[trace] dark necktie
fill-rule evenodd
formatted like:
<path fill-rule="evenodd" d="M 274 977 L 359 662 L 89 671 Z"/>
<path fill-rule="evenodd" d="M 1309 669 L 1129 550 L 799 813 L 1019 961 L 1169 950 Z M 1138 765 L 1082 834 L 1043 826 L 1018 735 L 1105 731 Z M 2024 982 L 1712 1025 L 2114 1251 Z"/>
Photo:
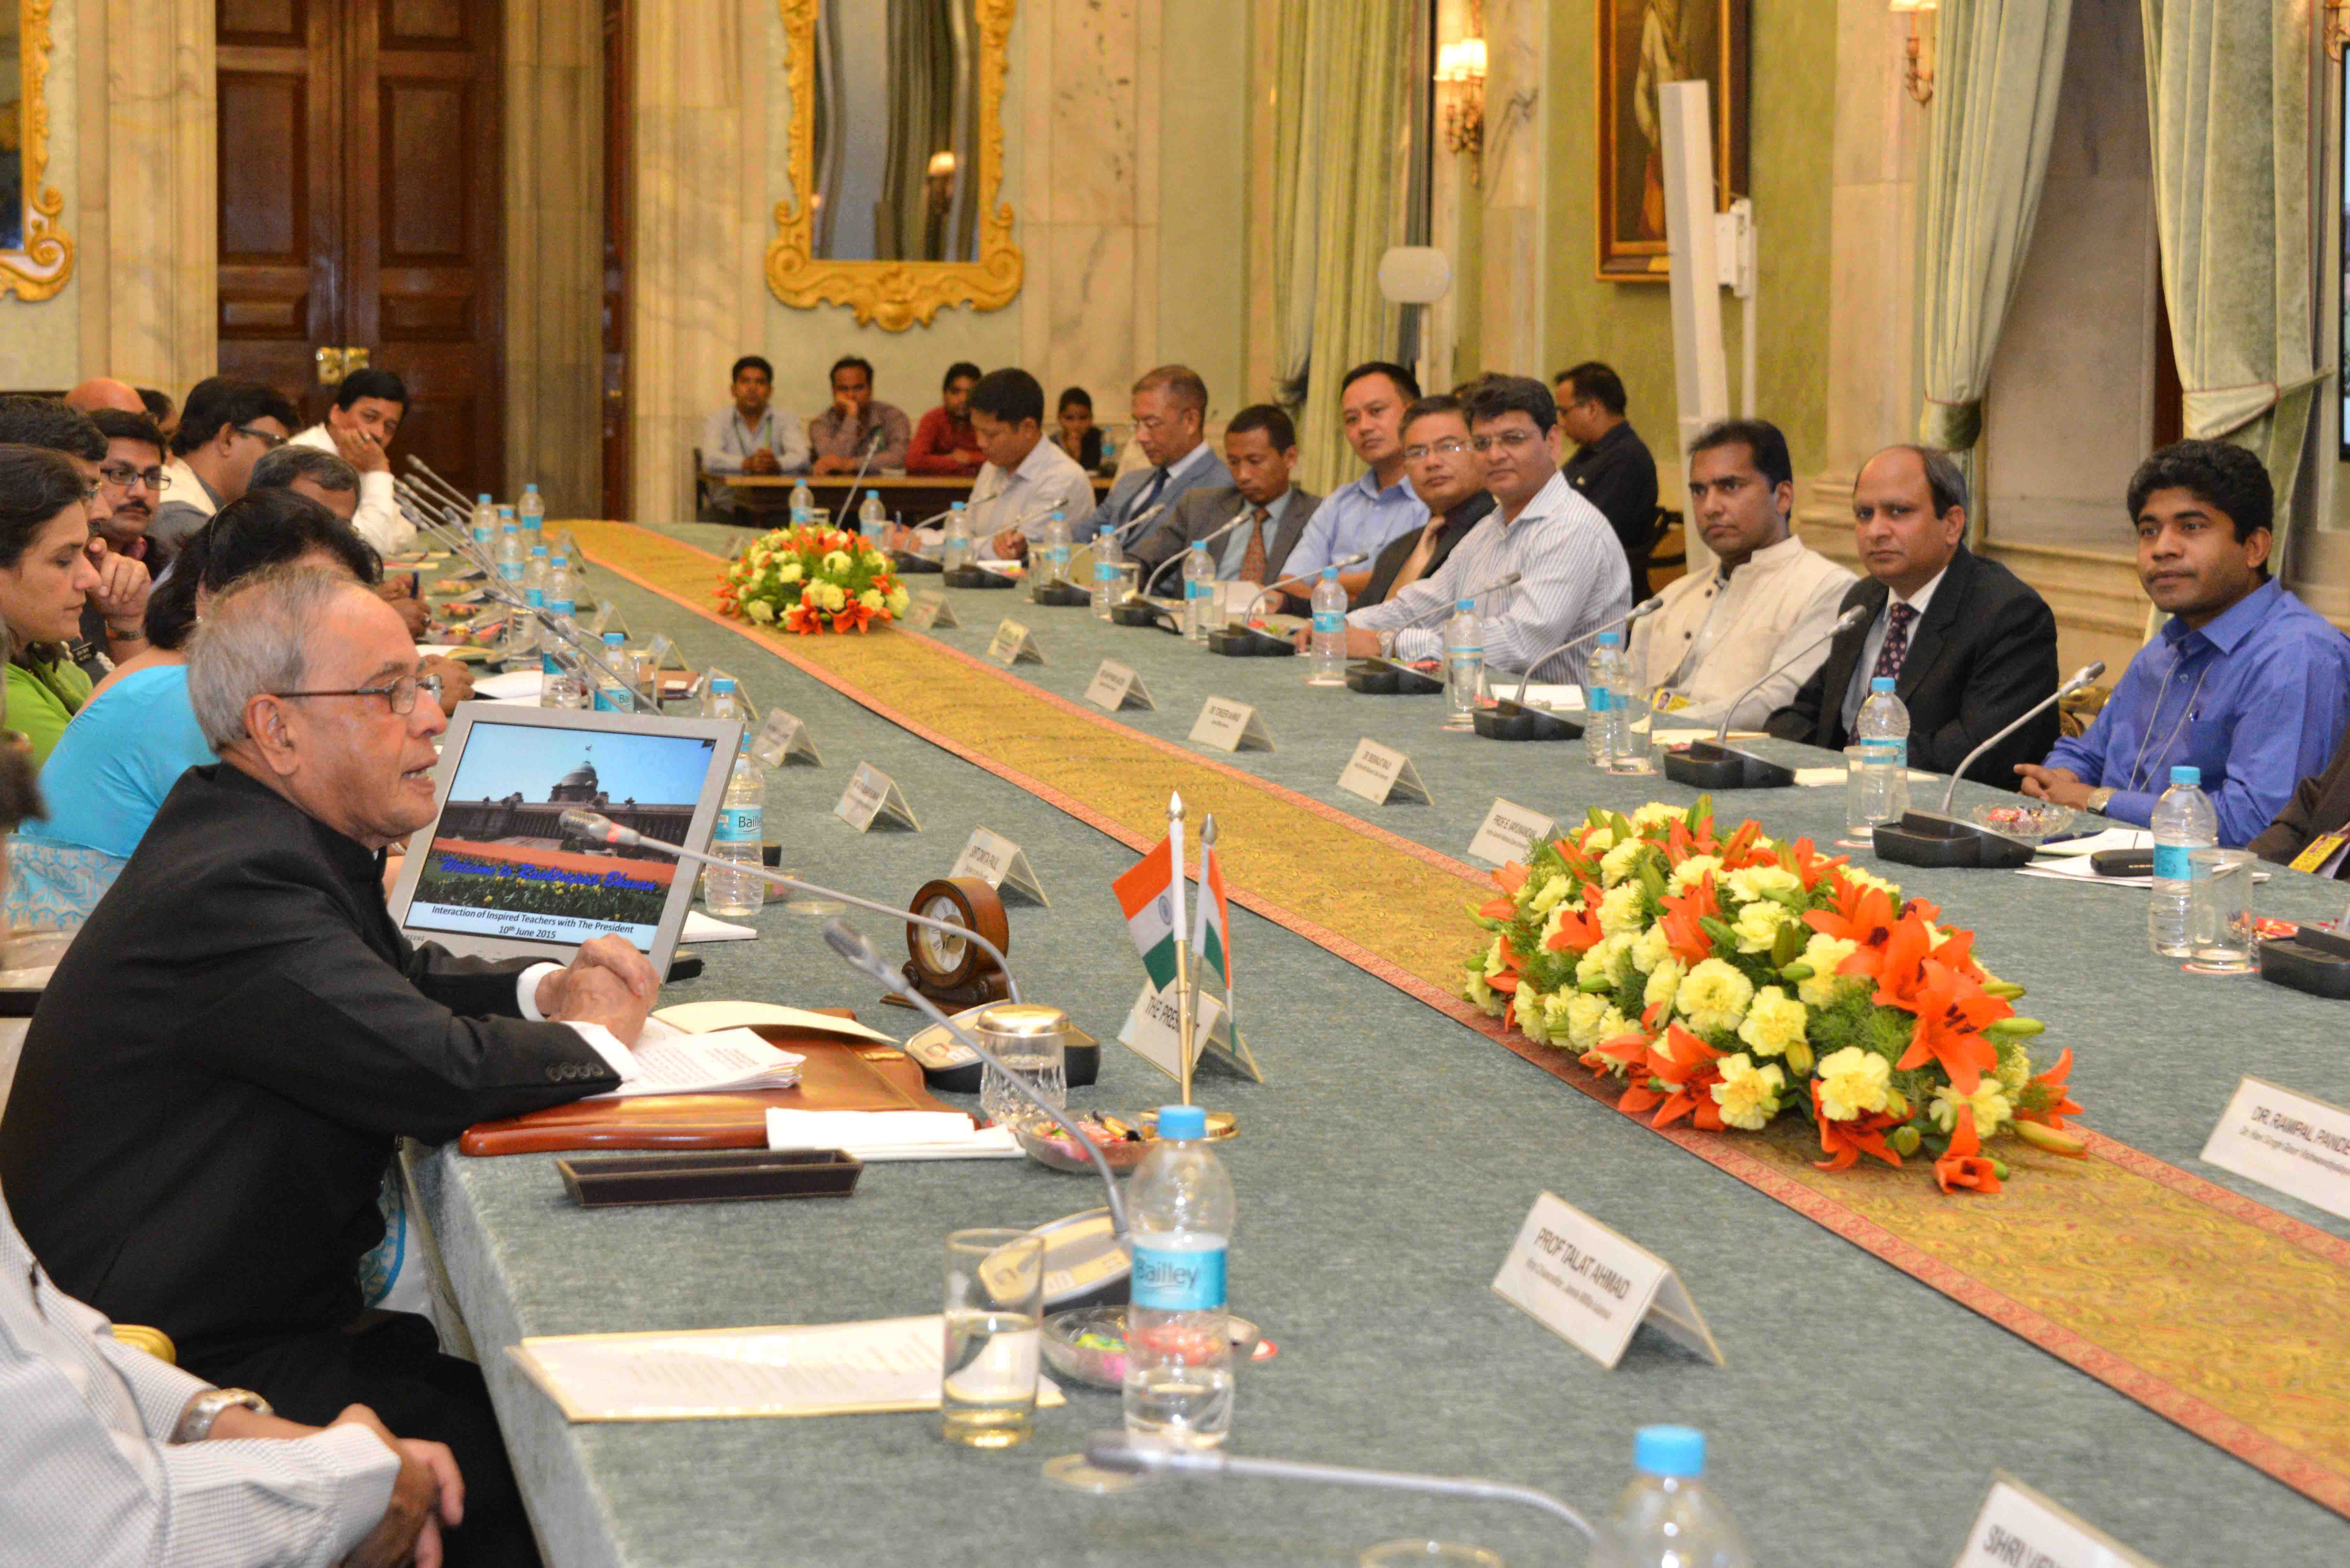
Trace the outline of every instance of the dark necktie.
<path fill-rule="evenodd" d="M 1269 517 L 1268 508 L 1259 506 L 1254 509 L 1253 526 L 1238 575 L 1238 580 L 1259 584 L 1263 583 L 1267 559 L 1267 545 L 1265 526 Z"/>
<path fill-rule="evenodd" d="M 1915 608 L 1907 603 L 1896 600 L 1889 606 L 1887 635 L 1872 671 L 1872 677 L 1898 677 L 1908 646 L 1908 624 L 1916 616 Z"/>
<path fill-rule="evenodd" d="M 1128 514 L 1128 520 L 1139 517 L 1149 509 L 1157 498 L 1168 481 L 1170 471 L 1162 466 L 1153 470 L 1152 477 L 1140 493 Z"/>

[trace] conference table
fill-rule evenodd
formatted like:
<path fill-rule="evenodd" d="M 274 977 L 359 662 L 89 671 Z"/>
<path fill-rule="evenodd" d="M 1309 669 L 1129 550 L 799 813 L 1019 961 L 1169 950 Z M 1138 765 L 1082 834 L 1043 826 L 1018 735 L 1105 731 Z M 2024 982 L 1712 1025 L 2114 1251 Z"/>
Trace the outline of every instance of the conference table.
<path fill-rule="evenodd" d="M 1222 1152 L 1239 1193 L 1232 1301 L 1279 1349 L 1239 1371 L 1232 1452 L 1494 1479 L 1550 1490 L 1597 1518 L 1628 1478 L 1634 1428 L 1669 1420 L 1705 1429 L 1711 1472 L 1761 1563 L 1950 1563 L 1996 1475 L 2012 1475 L 2159 1564 L 2348 1563 L 2350 1316 L 2236 1321 L 2209 1305 L 2213 1281 L 2253 1293 L 2282 1272 L 2322 1294 L 2350 1278 L 2350 1223 L 2198 1159 L 2242 1075 L 2350 1105 L 2344 1007 L 2251 979 L 2192 976 L 2147 950 L 2144 895 L 1991 872 L 1867 865 L 1938 904 L 1998 975 L 2026 985 L 2040 1064 L 2069 1045 L 2085 1121 L 2138 1162 L 2137 1218 L 2103 1216 L 2082 1164 L 2024 1150 L 2003 1196 L 1950 1196 L 1904 1241 L 1883 1195 L 1932 1186 L 1924 1164 L 1849 1172 L 1843 1207 L 1723 1167 L 1714 1135 L 1662 1136 L 1379 972 L 1358 886 L 1409 862 L 1450 889 L 1461 959 L 1482 944 L 1466 911 L 1484 895 L 1457 867 L 1496 796 L 1555 817 L 1696 798 L 1678 784 L 1595 770 L 1579 742 L 1511 745 L 1441 730 L 1442 700 L 1307 688 L 1302 659 L 1238 659 L 1003 591 L 941 590 L 959 625 L 877 633 L 860 649 L 788 649 L 696 610 L 737 529 L 579 525 L 593 587 L 641 638 L 654 629 L 805 722 L 823 761 L 769 774 L 765 824 L 788 865 L 853 893 L 900 906 L 983 826 L 1024 849 L 1050 902 L 1010 902 L 1010 961 L 1024 988 L 1105 1041 L 1099 1084 L 1070 1091 L 1072 1106 L 1128 1112 L 1173 1099 L 1171 1081 L 1113 1041 L 1143 978 L 1108 883 L 1139 858 L 1136 826 L 1084 782 L 1037 790 L 1035 772 L 1103 747 L 1102 786 L 1164 795 L 1161 774 L 1266 794 L 1305 844 L 1334 831 L 1360 850 L 1312 861 L 1232 908 L 1239 1022 L 1267 1081 L 1203 1074 L 1198 1098 L 1240 1120 Z M 947 1446 L 933 1414 L 573 1426 L 503 1355 L 523 1335 L 853 1321 L 938 1312 L 943 1234 L 963 1225 L 1036 1225 L 1099 1204 L 1098 1183 L 1021 1160 L 873 1165 L 847 1202 L 729 1202 L 586 1212 L 567 1199 L 551 1155 L 469 1158 L 450 1145 L 417 1162 L 417 1185 L 554 1563 L 1331 1563 L 1399 1536 L 1475 1542 L 1515 1564 L 1583 1562 L 1580 1541 L 1526 1509 L 1250 1480 L 1153 1484 L 1098 1498 L 1055 1487 L 1041 1465 L 1121 1419 L 1118 1396 L 1072 1386 L 1024 1448 L 983 1453 Z M 1720 1367 L 1644 1328 L 1612 1371 L 1577 1352 L 1488 1288 L 1532 1203 L 1548 1190 L 1671 1263 L 1723 1350 Z M 707 972 L 663 996 L 844 1007 L 895 1036 L 910 1023 L 823 946 L 817 919 L 771 903 L 754 941 L 700 947 Z M 1840 788 L 1722 793 L 1721 819 L 1753 815 L 1778 839 L 1839 836 Z M 1433 799 L 1374 806 L 1336 783 L 1363 737 L 1408 753 Z M 2032 1314 L 1981 1282 L 2057 1231 L 2077 1265 Z M 860 761 L 898 783 L 920 828 L 855 830 L 832 810 Z M 2344 888 L 2280 868 L 2255 894 L 2261 913 L 2314 921 L 2343 914 Z M 1253 705 L 1274 744 L 1228 754 L 1186 738 L 1210 697 Z M 1136 670 L 1156 706 L 1106 714 L 1081 699 L 1105 658 Z M 919 655 L 954 692 L 873 700 L 874 660 Z M 2115 1345 L 2155 1345 L 2220 1372 L 2210 1386 L 2134 1365 Z M 1026 624 L 1044 661 L 983 667 L 1003 618 Z M 1250 810 L 1221 823 L 1227 860 L 1247 864 Z M 895 921 L 852 918 L 888 951 L 904 941 Z M 1817 765 L 1825 754 L 1765 741 L 1766 754 Z"/>
<path fill-rule="evenodd" d="M 918 523 L 949 508 L 954 502 L 969 500 L 976 477 L 931 474 L 871 473 L 858 481 L 853 474 L 754 474 L 703 471 L 700 478 L 705 485 L 729 490 L 745 523 L 766 526 L 788 510 L 790 492 L 800 483 L 807 483 L 818 506 L 826 509 L 836 522 L 852 518 L 864 491 L 879 492 L 893 521 Z M 1090 479 L 1097 499 L 1106 494 L 1115 481 L 1096 474 Z"/>

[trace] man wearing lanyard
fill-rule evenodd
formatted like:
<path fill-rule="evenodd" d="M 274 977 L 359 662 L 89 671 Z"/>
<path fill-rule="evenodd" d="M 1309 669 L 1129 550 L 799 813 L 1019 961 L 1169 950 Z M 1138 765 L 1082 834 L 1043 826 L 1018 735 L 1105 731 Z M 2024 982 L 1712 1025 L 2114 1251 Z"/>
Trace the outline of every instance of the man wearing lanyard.
<path fill-rule="evenodd" d="M 2017 764 L 2024 793 L 2145 826 L 2174 765 L 2196 765 L 2217 813 L 2220 845 L 2241 846 L 2259 836 L 2293 796 L 2297 781 L 2320 772 L 2340 739 L 2350 683 L 2350 640 L 2269 578 L 2273 490 L 2260 460 L 2243 449 L 2218 441 L 2188 441 L 2159 450 L 2140 465 L 2128 488 L 2141 581 L 2154 605 L 2173 618 L 2137 656 L 2085 735 L 2059 742 L 2043 765 Z"/>
<path fill-rule="evenodd" d="M 779 412 L 772 404 L 773 371 L 767 359 L 755 355 L 740 358 L 732 369 L 732 404 L 707 416 L 701 452 L 703 471 L 711 474 L 741 473 L 768 475 L 802 472 L 807 465 L 809 448 L 802 423 L 786 410 Z M 710 499 L 719 509 L 732 511 L 738 505 L 733 491 L 723 483 L 710 486 Z"/>

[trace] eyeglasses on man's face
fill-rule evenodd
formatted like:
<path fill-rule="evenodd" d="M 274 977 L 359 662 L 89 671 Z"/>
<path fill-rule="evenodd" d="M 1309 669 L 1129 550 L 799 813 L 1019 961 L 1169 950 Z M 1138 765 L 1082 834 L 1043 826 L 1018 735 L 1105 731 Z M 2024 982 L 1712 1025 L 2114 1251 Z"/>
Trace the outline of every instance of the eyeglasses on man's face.
<path fill-rule="evenodd" d="M 383 697 L 392 714 L 406 715 L 413 712 L 420 691 L 428 695 L 439 705 L 443 692 L 441 677 L 403 675 L 390 681 L 354 689 L 314 690 L 276 692 L 270 694 L 282 699 L 299 699 L 341 697 Z"/>
<path fill-rule="evenodd" d="M 1416 443 L 1404 448 L 1404 456 L 1409 462 L 1422 462 L 1430 455 L 1457 456 L 1471 450 L 1471 441 L 1461 438 L 1446 437 L 1429 443 Z"/>
<path fill-rule="evenodd" d="M 250 426 L 240 425 L 233 427 L 237 434 L 247 436 L 261 441 L 265 450 L 274 450 L 286 444 L 291 438 Z"/>
<path fill-rule="evenodd" d="M 1512 429 L 1490 434 L 1479 434 L 1471 438 L 1471 444 L 1478 452 L 1486 452 L 1497 446 L 1510 452 L 1515 452 L 1540 439 L 1534 431 L 1523 429 Z"/>
<path fill-rule="evenodd" d="M 127 462 L 110 462 L 100 466 L 99 472 L 104 482 L 126 489 L 137 484 L 160 493 L 166 483 L 165 471 L 159 465 L 141 470 Z"/>

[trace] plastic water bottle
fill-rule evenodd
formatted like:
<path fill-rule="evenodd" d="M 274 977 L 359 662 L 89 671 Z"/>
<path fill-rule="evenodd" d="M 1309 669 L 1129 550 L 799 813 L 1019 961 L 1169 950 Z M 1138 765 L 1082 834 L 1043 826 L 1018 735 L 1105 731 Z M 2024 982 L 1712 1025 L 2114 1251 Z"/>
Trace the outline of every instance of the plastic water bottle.
<path fill-rule="evenodd" d="M 1345 680 L 1346 617 L 1347 598 L 1335 566 L 1325 566 L 1311 596 L 1310 669 L 1306 684 L 1316 686 L 1344 686 Z"/>
<path fill-rule="evenodd" d="M 2170 786 L 2159 798 L 2149 819 L 2153 840 L 2153 888 L 2149 909 L 2149 936 L 2155 952 L 2183 958 L 2192 953 L 2194 871 L 2189 855 L 2193 849 L 2217 847 L 2218 827 L 2215 809 L 2199 786 L 2199 768 L 2176 765 L 2170 771 Z"/>
<path fill-rule="evenodd" d="M 1122 556 L 1115 530 L 1105 529 L 1097 534 L 1092 543 L 1094 556 L 1093 580 L 1091 585 L 1092 612 L 1097 618 L 1109 620 L 1113 607 L 1118 597 L 1118 587 L 1121 576 Z"/>
<path fill-rule="evenodd" d="M 634 692 L 628 680 L 634 670 L 634 662 L 626 646 L 625 634 L 608 629 L 603 635 L 603 663 L 611 667 L 609 671 L 599 669 L 593 671 L 593 708 L 599 711 L 630 712 L 636 710 Z"/>
<path fill-rule="evenodd" d="M 1908 811 L 1907 744 L 1910 729 L 1907 709 L 1895 693 L 1895 679 L 1880 675 L 1870 680 L 1870 692 L 1856 718 L 1854 739 L 1862 749 L 1862 799 L 1871 823 L 1896 822 Z"/>
<path fill-rule="evenodd" d="M 1638 1472 L 1602 1524 L 1589 1559 L 1593 1568 L 1751 1568 L 1752 1560 L 1729 1511 L 1704 1486 L 1705 1440 L 1702 1432 L 1686 1427 L 1655 1426 L 1640 1428 L 1636 1437 L 1635 1463 Z"/>
<path fill-rule="evenodd" d="M 1207 548 L 1206 540 L 1194 541 L 1187 552 L 1180 570 L 1183 582 L 1183 633 L 1195 643 L 1205 643 L 1211 628 L 1211 607 L 1215 588 L 1216 568 Z"/>
<path fill-rule="evenodd" d="M 542 707 L 575 709 L 588 706 L 587 686 L 576 668 L 577 656 L 567 636 L 547 635 L 541 638 Z M 567 556 L 552 556 L 542 592 L 544 608 L 567 633 L 576 633 L 575 587 Z"/>
<path fill-rule="evenodd" d="M 803 477 L 795 483 L 789 495 L 789 505 L 795 523 L 805 521 L 813 511 L 815 504 L 814 493 Z"/>
<path fill-rule="evenodd" d="M 485 558 L 491 555 L 496 534 L 496 511 L 492 496 L 487 493 L 480 493 L 473 509 L 470 525 L 472 537 L 476 547 Z"/>
<path fill-rule="evenodd" d="M 1472 730 L 1473 717 L 1482 680 L 1484 658 L 1482 622 L 1475 612 L 1474 600 L 1468 598 L 1457 599 L 1454 613 L 1446 623 L 1444 634 L 1447 713 L 1442 727 L 1448 730 Z"/>
<path fill-rule="evenodd" d="M 966 503 L 958 501 L 951 504 L 943 532 L 941 560 L 943 570 L 953 571 L 968 565 L 972 556 L 972 543 Z"/>
<path fill-rule="evenodd" d="M 710 852 L 721 859 L 754 867 L 763 865 L 764 782 L 762 767 L 749 753 L 747 732 L 739 748 L 713 829 Z M 754 913 L 762 907 L 766 882 L 752 873 L 705 867 L 702 877 L 704 909 L 715 917 L 733 917 Z M 720 678 L 731 690 L 732 681 Z"/>
<path fill-rule="evenodd" d="M 865 539 L 877 545 L 885 537 L 888 527 L 887 513 L 877 490 L 869 489 L 859 509 L 860 531 Z"/>
<path fill-rule="evenodd" d="M 1220 1447 L 1230 1430 L 1232 1412 L 1233 1376 L 1227 1320 L 1227 1254 L 1236 1208 L 1230 1179 L 1206 1139 L 1204 1112 L 1196 1106 L 1169 1106 L 1159 1110 L 1155 1141 L 1128 1183 L 1126 1199 L 1132 1241 L 1131 1300 L 1128 1312 L 1123 1404 L 1126 1430 L 1195 1448 Z"/>
<path fill-rule="evenodd" d="M 495 556 L 500 579 L 510 590 L 518 596 L 523 588 L 527 559 L 516 524 L 508 516 L 500 522 Z"/>
<path fill-rule="evenodd" d="M 1043 535 L 1042 546 L 1043 566 L 1046 583 L 1060 584 L 1067 580 L 1072 547 L 1071 532 L 1064 509 L 1056 507 L 1051 514 Z"/>
<path fill-rule="evenodd" d="M 536 545 L 542 540 L 545 512 L 545 504 L 535 483 L 525 483 L 525 491 L 516 506 L 516 516 L 526 544 Z"/>
<path fill-rule="evenodd" d="M 1118 447 L 1117 439 L 1111 427 L 1106 425 L 1101 428 L 1101 452 L 1100 471 L 1107 472 L 1116 472 Z"/>
<path fill-rule="evenodd" d="M 1585 684 L 1586 717 L 1584 738 L 1589 761 L 1597 768 L 1609 768 L 1627 747 L 1619 701 L 1627 680 L 1620 632 L 1609 630 L 1599 633 L 1586 665 Z"/>

